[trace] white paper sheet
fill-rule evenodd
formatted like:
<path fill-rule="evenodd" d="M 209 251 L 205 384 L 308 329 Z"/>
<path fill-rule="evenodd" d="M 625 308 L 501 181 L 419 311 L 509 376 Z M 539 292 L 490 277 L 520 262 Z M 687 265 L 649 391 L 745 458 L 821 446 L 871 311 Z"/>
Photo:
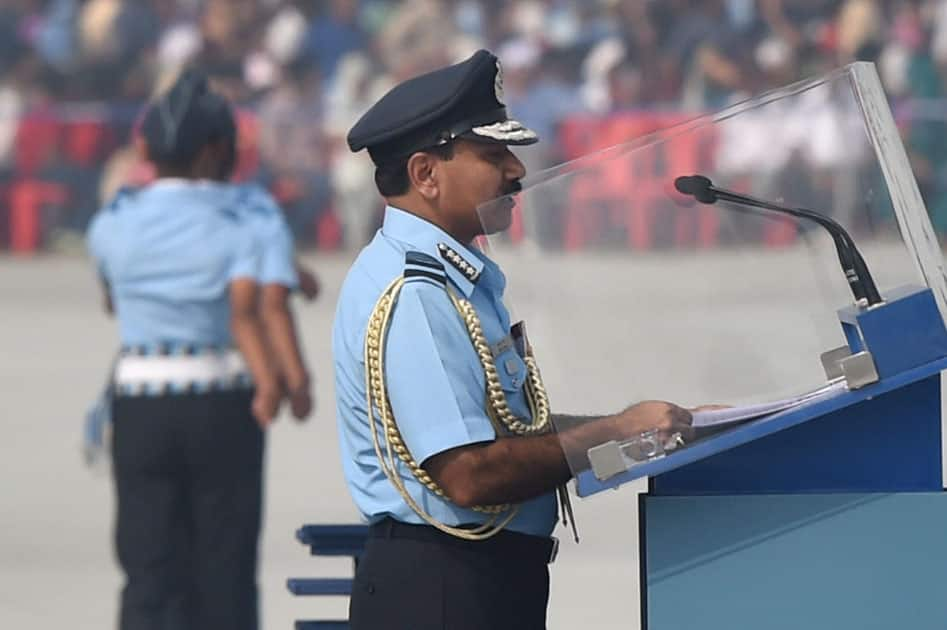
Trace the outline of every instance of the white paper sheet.
<path fill-rule="evenodd" d="M 693 427 L 709 427 L 752 419 L 775 413 L 834 396 L 847 390 L 846 382 L 838 381 L 826 385 L 815 390 L 791 398 L 765 403 L 715 410 L 693 412 Z"/>

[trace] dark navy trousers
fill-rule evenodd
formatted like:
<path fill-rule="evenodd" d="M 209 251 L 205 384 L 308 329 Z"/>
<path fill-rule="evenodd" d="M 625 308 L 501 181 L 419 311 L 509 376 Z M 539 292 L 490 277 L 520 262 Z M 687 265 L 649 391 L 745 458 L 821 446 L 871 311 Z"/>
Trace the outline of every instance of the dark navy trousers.
<path fill-rule="evenodd" d="M 261 518 L 264 435 L 250 414 L 251 390 L 237 390 L 213 393 L 115 397 L 113 404 L 113 471 L 117 493 L 116 549 L 126 579 L 121 595 L 120 630 L 256 630 L 258 626 L 257 557 Z"/>
<path fill-rule="evenodd" d="M 428 526 L 410 525 L 386 519 L 371 527 L 365 551 L 358 564 L 350 605 L 350 628 L 357 630 L 545 630 L 549 587 L 548 564 L 552 548 L 550 539 L 504 531 L 489 540 L 476 542 L 460 540 Z"/>

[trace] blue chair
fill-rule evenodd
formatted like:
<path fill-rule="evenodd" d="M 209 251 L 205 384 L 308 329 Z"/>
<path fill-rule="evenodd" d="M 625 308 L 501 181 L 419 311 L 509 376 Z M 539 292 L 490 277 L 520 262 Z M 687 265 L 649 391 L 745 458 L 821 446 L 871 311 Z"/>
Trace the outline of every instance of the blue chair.
<path fill-rule="evenodd" d="M 295 630 L 348 630 L 349 626 L 347 621 L 297 621 L 294 626 Z"/>
<path fill-rule="evenodd" d="M 320 525 L 311 524 L 303 526 L 296 531 L 296 538 L 303 544 L 309 546 L 311 555 L 330 556 L 347 556 L 353 558 L 353 573 L 364 550 L 369 528 L 365 525 Z M 287 585 L 289 592 L 299 596 L 351 596 L 353 578 L 288 578 Z M 348 630 L 348 620 L 307 620 L 295 622 L 295 630 Z"/>

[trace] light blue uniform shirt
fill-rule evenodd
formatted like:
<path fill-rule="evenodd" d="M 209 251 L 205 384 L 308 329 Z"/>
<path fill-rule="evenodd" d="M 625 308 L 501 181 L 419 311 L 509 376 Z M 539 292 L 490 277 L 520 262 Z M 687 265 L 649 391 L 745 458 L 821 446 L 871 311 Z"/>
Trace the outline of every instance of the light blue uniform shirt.
<path fill-rule="evenodd" d="M 295 255 L 293 238 L 280 207 L 266 190 L 255 184 L 243 184 L 238 186 L 232 186 L 235 210 L 245 219 L 259 247 L 260 253 L 260 264 L 257 279 L 260 284 L 278 284 L 293 290 L 298 288 L 298 277 L 295 265 Z"/>
<path fill-rule="evenodd" d="M 354 263 L 342 287 L 334 323 L 333 338 L 337 408 L 343 464 L 349 488 L 357 507 L 371 523 L 387 516 L 406 523 L 425 523 L 404 501 L 380 468 L 373 445 L 366 412 L 364 345 L 366 326 L 371 312 L 384 289 L 405 270 L 405 252 L 421 252 L 442 262 L 448 280 L 460 296 L 474 304 L 489 344 L 497 344 L 509 335 L 511 321 L 502 300 L 506 280 L 498 266 L 476 249 L 462 245 L 438 227 L 407 212 L 388 207 L 382 228 Z M 392 410 L 408 449 L 419 464 L 442 451 L 475 443 L 492 441 L 497 437 L 485 409 L 485 377 L 466 328 L 442 284 L 419 275 L 408 279 L 400 292 L 387 336 L 385 375 Z M 399 460 L 398 466 L 409 493 L 431 516 L 450 525 L 482 523 L 486 516 L 439 498 L 423 487 Z M 494 358 L 512 412 L 519 417 L 530 417 L 523 389 L 527 368 L 514 347 L 507 347 Z M 506 529 L 547 537 L 555 525 L 558 511 L 554 492 L 526 502 Z M 438 244 L 449 246 L 469 266 L 466 274 L 449 260 Z"/>
<path fill-rule="evenodd" d="M 89 249 L 110 289 L 123 345 L 149 346 L 168 343 L 223 346 L 231 345 L 229 283 L 238 278 L 259 278 L 261 271 L 261 249 L 238 204 L 238 187 L 210 182 L 163 179 L 138 191 L 122 190 L 112 203 L 97 214 L 90 225 L 87 236 Z"/>

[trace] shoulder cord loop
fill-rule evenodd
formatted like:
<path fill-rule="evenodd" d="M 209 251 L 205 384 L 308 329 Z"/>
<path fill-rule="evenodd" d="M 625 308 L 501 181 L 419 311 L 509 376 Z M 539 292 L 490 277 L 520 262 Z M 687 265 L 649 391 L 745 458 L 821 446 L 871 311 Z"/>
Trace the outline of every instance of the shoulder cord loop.
<path fill-rule="evenodd" d="M 484 540 L 498 533 L 516 516 L 519 506 L 510 504 L 475 506 L 473 510 L 489 515 L 487 521 L 473 529 L 460 528 L 440 522 L 420 506 L 409 494 L 397 470 L 397 460 L 401 461 L 421 484 L 438 497 L 449 500 L 444 492 L 421 466 L 416 462 L 406 447 L 390 406 L 384 375 L 385 347 L 388 329 L 397 299 L 404 282 L 404 277 L 398 277 L 387 287 L 378 300 L 369 317 L 364 347 L 367 413 L 375 451 L 383 471 L 405 501 L 425 522 L 446 533 L 467 540 Z M 525 357 L 528 375 L 525 391 L 533 422 L 528 424 L 512 413 L 501 385 L 490 347 L 483 333 L 479 318 L 472 304 L 460 298 L 448 285 L 446 289 L 451 301 L 464 323 L 479 358 L 486 380 L 486 410 L 498 434 L 537 435 L 548 431 L 550 426 L 550 409 L 547 395 L 534 356 Z M 386 447 L 383 452 L 375 416 L 377 410 Z"/>

